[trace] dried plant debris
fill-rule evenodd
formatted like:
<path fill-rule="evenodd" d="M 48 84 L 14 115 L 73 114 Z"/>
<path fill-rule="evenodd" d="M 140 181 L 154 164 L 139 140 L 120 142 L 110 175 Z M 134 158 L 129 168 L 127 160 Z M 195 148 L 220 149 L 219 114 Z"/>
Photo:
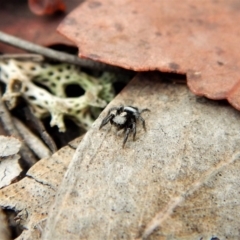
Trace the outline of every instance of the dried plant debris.
<path fill-rule="evenodd" d="M 236 109 L 240 110 L 240 85 L 239 78 L 240 56 L 238 49 L 240 38 L 240 27 L 239 23 L 240 19 L 239 8 L 240 4 L 238 0 L 216 0 L 212 1 L 206 0 L 194 1 L 190 0 L 182 1 L 175 0 L 149 1 L 144 0 L 134 1 L 124 0 L 120 1 L 102 0 L 86 0 L 67 16 L 59 26 L 58 31 L 76 44 L 80 49 L 79 56 L 138 71 L 158 70 L 164 72 L 187 74 L 187 83 L 191 91 L 195 94 L 213 99 L 227 99 Z"/>
<path fill-rule="evenodd" d="M 17 139 L 13 137 L 10 137 L 0 136 L 0 188 L 2 188 L 9 185 L 17 176 L 19 176 L 22 170 L 18 162 L 19 157 L 21 157 L 17 154 L 19 151 L 21 146 L 21 142 Z"/>
<path fill-rule="evenodd" d="M 65 14 L 57 14 L 54 16 L 45 17 L 41 17 L 37 16 L 31 12 L 28 6 L 31 5 L 31 9 L 35 8 L 34 9 L 39 12 L 46 13 L 47 7 L 49 1 L 30 0 L 28 1 L 1 1 L 0 16 L 1 16 L 0 27 L 1 31 L 8 33 L 10 33 L 14 36 L 21 38 L 42 46 L 49 46 L 57 44 L 62 44 L 71 45 L 71 42 L 56 32 L 56 28 L 65 16 Z M 0 52 L 9 53 L 23 52 L 22 50 L 0 43 Z M 79 0 L 70 0 L 68 1 L 64 1 L 66 5 L 66 14 L 72 10 L 80 4 Z M 38 4 L 38 10 L 36 9 Z M 35 3 L 33 7 L 33 2 Z"/>
<path fill-rule="evenodd" d="M 19 150 L 21 146 L 21 142 L 17 139 L 13 137 L 10 137 L 0 136 L 0 159 L 16 154 Z"/>
<path fill-rule="evenodd" d="M 66 6 L 62 0 L 47 0 L 41 1 L 29 0 L 28 2 L 30 10 L 35 14 L 38 15 L 51 15 L 55 13 L 60 11 L 61 12 L 65 12 L 66 10 Z"/>
<path fill-rule="evenodd" d="M 51 126 L 58 126 L 59 131 L 65 131 L 64 116 L 67 116 L 71 118 L 79 125 L 85 129 L 88 129 L 91 125 L 94 119 L 95 112 L 99 112 L 99 109 L 104 108 L 109 101 L 114 98 L 114 93 L 112 85 L 113 74 L 105 73 L 98 79 L 85 73 L 81 72 L 79 68 L 73 65 L 65 64 L 52 64 L 40 62 L 21 61 L 10 59 L 8 60 L 0 60 L 0 67 L 1 71 L 0 80 L 6 84 L 6 91 L 3 96 L 3 100 L 5 100 L 10 109 L 14 108 L 17 104 L 18 97 L 23 97 L 32 108 L 34 113 L 37 117 L 42 118 L 51 115 Z M 75 97 L 70 97 L 66 96 L 66 88 L 71 85 L 75 86 L 77 85 L 84 90 L 83 96 Z"/>
<path fill-rule="evenodd" d="M 23 140 L 27 145 L 34 153 L 38 158 L 38 159 L 45 158 L 51 156 L 51 152 L 49 148 L 34 134 L 22 123 L 17 118 L 13 118 L 13 120 L 14 124 Z"/>
<path fill-rule="evenodd" d="M 3 240 L 8 240 L 12 239 L 10 237 L 10 233 L 8 228 L 8 224 L 7 223 L 6 218 L 2 210 L 0 208 L 0 223 L 1 221 L 0 228 L 0 239 Z"/>
<path fill-rule="evenodd" d="M 81 137 L 69 143 L 69 145 L 64 147 L 50 157 L 42 159 L 33 166 L 27 173 L 25 178 L 18 182 L 0 190 L 0 207 L 16 212 L 17 214 L 15 218 L 20 228 L 24 230 L 20 236 L 17 239 L 21 240 L 34 239 L 34 240 L 41 239 L 42 232 L 44 228 L 50 207 L 55 197 L 56 192 L 75 151 L 81 140 Z"/>

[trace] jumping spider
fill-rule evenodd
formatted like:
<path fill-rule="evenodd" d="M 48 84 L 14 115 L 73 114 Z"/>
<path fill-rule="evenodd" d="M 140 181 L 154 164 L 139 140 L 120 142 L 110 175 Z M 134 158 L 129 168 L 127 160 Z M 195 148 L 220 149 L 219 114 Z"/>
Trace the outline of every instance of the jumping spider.
<path fill-rule="evenodd" d="M 122 147 L 124 147 L 130 133 L 132 132 L 133 134 L 133 140 L 135 140 L 136 132 L 136 126 L 137 120 L 140 120 L 145 131 L 146 131 L 145 122 L 145 120 L 141 117 L 141 113 L 145 111 L 151 111 L 148 109 L 144 109 L 140 110 L 136 107 L 130 106 L 124 106 L 122 105 L 118 107 L 114 107 L 110 109 L 109 110 L 107 116 L 103 119 L 99 128 L 100 129 L 110 121 L 110 123 L 116 127 L 118 131 L 123 130 L 124 130 L 125 134 Z"/>

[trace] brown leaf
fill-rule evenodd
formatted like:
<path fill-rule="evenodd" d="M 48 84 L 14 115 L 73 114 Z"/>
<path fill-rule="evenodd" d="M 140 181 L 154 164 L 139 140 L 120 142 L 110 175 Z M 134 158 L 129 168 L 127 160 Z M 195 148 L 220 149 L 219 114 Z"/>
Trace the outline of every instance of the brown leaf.
<path fill-rule="evenodd" d="M 10 1 L 0 0 L 0 17 L 1 15 L 0 27 L 1 31 L 5 32 L 32 42 L 40 45 L 47 46 L 55 44 L 66 44 L 70 45 L 72 43 L 66 39 L 56 32 L 56 29 L 59 24 L 66 15 L 64 14 L 60 14 L 52 16 L 44 17 L 40 17 L 33 14 L 30 11 L 27 4 L 27 1 L 12 0 Z M 0 44 L 0 52 L 9 53 L 13 53 L 20 52 L 20 50 L 1 43 Z M 70 0 L 66 2 L 67 8 L 66 14 L 76 7 L 80 2 L 77 0 Z"/>
<path fill-rule="evenodd" d="M 240 181 L 239 169 L 240 165 L 240 153 L 239 149 L 240 141 L 239 129 L 240 113 L 228 105 L 196 97 L 183 85 L 161 83 L 161 77 L 157 74 L 147 74 L 139 75 L 118 95 L 104 111 L 86 134 L 76 151 L 68 170 L 56 196 L 55 202 L 50 211 L 45 230 L 45 239 L 162 239 L 185 240 L 199 239 L 208 240 L 215 236 L 221 239 L 239 239 Z M 110 124 L 99 130 L 100 122 L 106 115 L 109 108 L 120 104 L 136 106 L 142 109 L 148 107 L 151 111 L 142 114 L 146 122 L 147 132 L 144 131 L 140 123 L 137 127 L 136 142 L 130 136 L 123 150 L 122 146 L 123 136 L 118 136 Z"/>
<path fill-rule="evenodd" d="M 240 39 L 240 16 L 239 11 L 240 5 L 238 0 L 225 1 L 225 0 L 214 1 L 202 0 L 194 2 L 190 0 L 184 1 L 173 0 L 153 1 L 135 1 L 87 0 L 69 15 L 57 29 L 81 49 L 80 56 L 139 71 L 156 70 L 169 72 L 186 73 L 189 88 L 197 95 L 203 95 L 212 99 L 227 99 L 235 107 L 240 110 L 240 86 L 238 82 L 240 78 L 240 52 L 238 51 Z"/>
<path fill-rule="evenodd" d="M 37 15 L 49 15 L 53 14 L 58 11 L 63 11 L 63 13 L 66 9 L 66 7 L 63 1 L 61 0 L 28 0 L 29 7 L 33 13 L 34 13 Z"/>
<path fill-rule="evenodd" d="M 11 239 L 10 234 L 9 228 L 8 227 L 8 223 L 6 219 L 6 217 L 2 210 L 0 208 L 0 223 L 1 221 L 0 228 L 0 239 L 3 240 L 9 240 Z"/>

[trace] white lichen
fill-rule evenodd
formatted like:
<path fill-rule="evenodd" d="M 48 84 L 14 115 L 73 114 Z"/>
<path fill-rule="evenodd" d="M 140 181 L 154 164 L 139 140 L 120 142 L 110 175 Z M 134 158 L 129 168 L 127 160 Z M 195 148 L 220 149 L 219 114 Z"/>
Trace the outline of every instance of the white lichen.
<path fill-rule="evenodd" d="M 39 62 L 11 60 L 0 60 L 0 80 L 6 84 L 6 90 L 3 96 L 3 100 L 6 101 L 10 109 L 14 108 L 17 104 L 18 97 L 23 97 L 31 107 L 36 117 L 43 118 L 51 114 L 51 126 L 57 125 L 60 131 L 65 131 L 64 116 L 67 116 L 73 119 L 77 124 L 86 129 L 88 129 L 94 120 L 92 116 L 92 110 L 103 108 L 114 96 L 112 84 L 109 77 L 104 76 L 99 79 L 97 79 L 82 72 L 76 66 L 68 64 L 51 64 Z M 85 92 L 82 96 L 76 97 L 66 97 L 66 87 L 72 84 L 79 85 Z"/>

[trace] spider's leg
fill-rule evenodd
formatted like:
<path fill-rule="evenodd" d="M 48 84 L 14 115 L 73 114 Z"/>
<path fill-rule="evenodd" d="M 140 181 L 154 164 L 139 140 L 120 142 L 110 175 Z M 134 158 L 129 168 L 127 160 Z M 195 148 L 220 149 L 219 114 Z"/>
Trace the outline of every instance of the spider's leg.
<path fill-rule="evenodd" d="M 140 112 L 140 114 L 146 111 L 149 111 L 150 113 L 150 110 L 146 108 L 144 110 L 143 108 Z"/>
<path fill-rule="evenodd" d="M 144 130 L 146 131 L 145 121 L 139 114 L 138 120 L 139 118 L 142 123 Z"/>
<path fill-rule="evenodd" d="M 119 107 L 113 107 L 108 110 L 108 114 L 106 115 L 109 115 L 113 110 L 117 110 L 117 111 L 121 108 Z"/>
<path fill-rule="evenodd" d="M 105 125 L 111 120 L 114 118 L 115 114 L 111 113 L 111 112 L 115 110 L 116 111 L 118 111 L 122 109 L 123 107 L 121 106 L 119 107 L 113 107 L 108 110 L 108 112 L 107 116 L 103 119 L 101 124 L 99 128 L 100 129 Z"/>
<path fill-rule="evenodd" d="M 124 139 L 122 147 L 124 148 L 126 142 L 128 138 L 129 134 L 131 130 L 132 129 L 128 128 L 126 130 Z"/>
<path fill-rule="evenodd" d="M 136 134 L 136 123 L 134 121 L 132 124 L 133 138 L 133 140 L 135 140 Z"/>
<path fill-rule="evenodd" d="M 99 128 L 100 129 L 105 125 L 112 119 L 113 119 L 114 115 L 113 114 L 109 114 L 111 115 L 108 115 L 103 119 Z"/>
<path fill-rule="evenodd" d="M 137 116 L 138 120 L 139 118 L 142 123 L 144 130 L 146 131 L 145 121 L 141 116 L 140 114 L 146 111 L 149 111 L 150 113 L 150 110 L 146 108 L 141 110 L 139 115 Z"/>

